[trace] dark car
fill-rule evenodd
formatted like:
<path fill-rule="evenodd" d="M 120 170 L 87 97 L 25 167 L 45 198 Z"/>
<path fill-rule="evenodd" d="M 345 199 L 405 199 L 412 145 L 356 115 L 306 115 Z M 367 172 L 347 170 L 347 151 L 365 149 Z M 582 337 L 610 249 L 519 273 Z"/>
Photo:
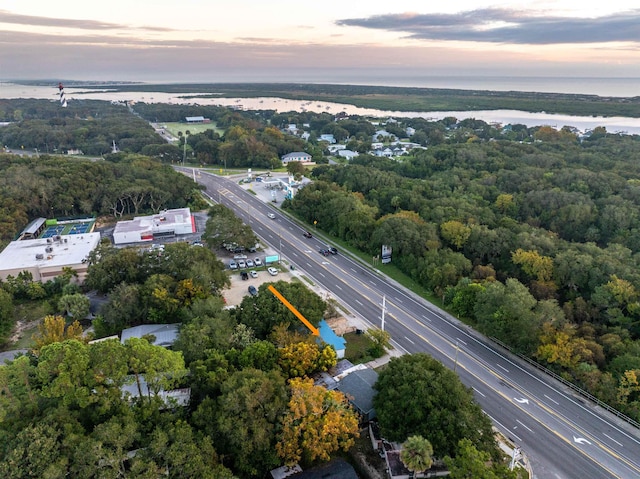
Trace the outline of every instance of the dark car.
<path fill-rule="evenodd" d="M 325 249 L 321 249 L 320 251 L 319 249 L 319 253 L 323 255 L 324 256 L 328 256 L 330 254 L 329 250 Z"/>
<path fill-rule="evenodd" d="M 246 271 L 242 271 L 241 274 L 241 279 L 244 280 L 248 280 L 249 278 L 249 276 L 247 272 Z"/>
<path fill-rule="evenodd" d="M 334 255 L 338 254 L 338 250 L 334 247 L 330 247 L 328 251 L 330 252 L 330 254 Z"/>
<path fill-rule="evenodd" d="M 250 285 L 248 288 L 248 292 L 253 296 L 257 296 L 258 294 L 258 292 L 254 285 Z"/>
<path fill-rule="evenodd" d="M 312 234 L 308 231 L 307 231 L 303 233 L 303 236 L 307 238 L 312 238 Z"/>

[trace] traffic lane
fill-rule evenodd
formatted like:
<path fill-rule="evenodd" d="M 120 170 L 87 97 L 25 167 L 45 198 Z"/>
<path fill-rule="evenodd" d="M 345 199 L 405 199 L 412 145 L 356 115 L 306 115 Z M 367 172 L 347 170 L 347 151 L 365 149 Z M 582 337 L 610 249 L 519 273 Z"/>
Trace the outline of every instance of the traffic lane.
<path fill-rule="evenodd" d="M 575 418 L 585 422 L 589 425 L 587 429 L 594 431 L 602 429 L 609 430 L 607 447 L 614 451 L 615 455 L 625 457 L 637 467 L 638 463 L 635 458 L 640 457 L 638 450 L 639 443 L 636 437 L 625 429 L 618 428 L 609 419 L 594 412 L 571 396 L 563 393 L 561 385 L 548 376 L 540 377 L 537 370 L 530 371 L 494 349 L 468 332 L 463 328 L 446 320 L 443 316 L 425 307 L 406 295 L 395 296 L 388 290 L 390 302 L 401 299 L 403 308 L 412 308 L 415 316 L 423 319 L 431 324 L 438 323 L 438 332 L 449 337 L 464 337 L 468 347 L 476 354 L 485 357 L 489 364 L 494 364 L 494 371 L 502 370 L 510 373 L 511 381 L 522 385 L 541 402 L 551 397 L 551 401 L 558 410 L 569 421 Z"/>
<path fill-rule="evenodd" d="M 436 315 L 436 317 L 438 316 L 440 315 Z M 440 318 L 443 319 L 445 318 Z M 406 296 L 405 294 L 404 296 Z M 503 367 L 504 367 L 504 366 L 503 365 Z"/>
<path fill-rule="evenodd" d="M 632 461 L 621 457 L 619 461 L 610 461 L 612 452 L 607 444 L 600 441 L 589 430 L 585 430 L 555 413 L 551 408 L 541 404 L 534 398 L 529 397 L 517 384 L 512 384 L 505 373 L 496 373 L 480 358 L 476 358 L 449 340 L 432 334 L 432 330 L 414 321 L 413 324 L 402 323 L 407 329 L 406 338 L 410 340 L 411 333 L 415 334 L 416 343 L 421 345 L 432 355 L 456 371 L 465 385 L 472 387 L 483 397 L 492 398 L 488 401 L 479 401 L 480 405 L 495 403 L 501 404 L 499 411 L 505 413 L 509 404 L 519 417 L 513 424 L 513 429 L 504 432 L 513 434 L 518 427 L 531 432 L 537 428 L 540 432 L 539 436 L 554 436 L 562 441 L 560 445 L 566 453 L 570 450 L 583 456 L 597 465 L 597 469 L 606 469 L 609 477 L 640 477 L 640 471 Z M 532 456 L 532 460 L 536 461 L 541 457 L 545 457 L 548 463 L 548 455 L 535 457 L 528 451 L 533 450 L 531 440 L 526 441 L 516 436 L 523 448 Z M 560 469 L 564 463 L 557 463 L 554 468 Z M 501 422 L 506 423 L 503 415 L 499 415 Z M 589 470 L 594 466 L 582 466 Z M 544 435 L 544 429 L 549 433 Z"/>
<path fill-rule="evenodd" d="M 535 411 L 527 410 L 536 407 L 533 403 L 522 396 L 521 392 L 514 388 L 475 359 L 468 357 L 466 353 L 450 343 L 440 341 L 427 330 L 418 331 L 404 323 L 400 323 L 405 329 L 398 333 L 410 342 L 409 352 L 427 352 L 435 358 L 456 371 L 463 383 L 474 390 L 477 402 L 492 419 L 496 427 L 523 449 L 535 465 L 536 477 L 581 477 L 573 475 L 582 470 L 589 477 L 616 477 L 616 475 L 604 470 L 597 461 L 584 451 L 571 447 L 570 440 L 554 431 L 546 425 L 546 419 L 535 416 Z M 542 469 L 553 471 L 555 475 L 538 474 Z M 566 461 L 571 457 L 575 457 L 578 466 Z M 626 470 L 626 474 L 618 477 L 630 477 L 631 470 Z M 546 449 L 551 442 L 555 445 L 553 449 Z M 589 461 L 585 465 L 585 457 Z M 539 461 L 542 456 L 545 460 Z"/>

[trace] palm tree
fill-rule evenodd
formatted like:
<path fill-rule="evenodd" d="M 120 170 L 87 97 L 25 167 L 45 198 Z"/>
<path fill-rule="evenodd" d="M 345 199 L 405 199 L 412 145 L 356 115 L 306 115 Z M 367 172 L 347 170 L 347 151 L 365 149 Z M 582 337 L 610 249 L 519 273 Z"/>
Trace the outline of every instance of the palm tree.
<path fill-rule="evenodd" d="M 416 473 L 425 471 L 431 467 L 432 463 L 433 448 L 430 442 L 421 436 L 416 435 L 410 437 L 403 443 L 401 452 L 400 453 L 400 459 L 408 470 L 412 472 L 412 476 Z"/>

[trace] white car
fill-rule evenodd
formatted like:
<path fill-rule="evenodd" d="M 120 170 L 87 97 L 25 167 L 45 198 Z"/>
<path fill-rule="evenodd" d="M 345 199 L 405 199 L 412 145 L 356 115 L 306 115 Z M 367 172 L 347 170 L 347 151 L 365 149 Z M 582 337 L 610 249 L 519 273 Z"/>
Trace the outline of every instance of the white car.
<path fill-rule="evenodd" d="M 255 270 L 251 270 L 250 272 L 249 270 L 249 275 L 253 278 L 257 278 L 258 276 L 257 272 Z"/>
<path fill-rule="evenodd" d="M 268 215 L 267 216 L 272 219 L 275 219 L 276 217 L 277 216 L 273 213 L 268 213 Z"/>
<path fill-rule="evenodd" d="M 254 260 L 248 259 L 246 261 L 246 266 L 249 268 L 253 268 L 255 265 L 253 261 Z"/>
<path fill-rule="evenodd" d="M 229 268 L 233 270 L 238 268 L 238 267 L 237 263 L 233 260 L 232 259 L 229 263 Z"/>
<path fill-rule="evenodd" d="M 262 262 L 260 258 L 255 258 L 254 261 L 254 263 L 256 267 L 261 266 L 262 266 Z"/>
<path fill-rule="evenodd" d="M 238 267 L 242 269 L 245 268 L 246 268 L 246 264 L 244 260 L 239 260 L 238 263 Z"/>
<path fill-rule="evenodd" d="M 278 270 L 277 269 L 273 267 L 270 267 L 266 270 L 268 271 L 270 275 L 275 276 L 278 274 Z"/>

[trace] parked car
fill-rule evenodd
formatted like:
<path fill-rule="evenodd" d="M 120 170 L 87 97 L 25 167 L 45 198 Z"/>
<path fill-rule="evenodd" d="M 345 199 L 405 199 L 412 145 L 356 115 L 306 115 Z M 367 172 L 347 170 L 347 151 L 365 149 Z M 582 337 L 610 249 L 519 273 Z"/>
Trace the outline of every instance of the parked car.
<path fill-rule="evenodd" d="M 249 268 L 253 268 L 255 265 L 253 260 L 249 259 L 247 259 L 246 262 L 246 266 Z"/>
<path fill-rule="evenodd" d="M 262 262 L 260 258 L 255 258 L 254 261 L 255 266 L 257 267 L 262 266 Z"/>
<path fill-rule="evenodd" d="M 258 294 L 258 292 L 254 285 L 250 285 L 248 288 L 248 292 L 253 296 L 257 296 Z"/>
<path fill-rule="evenodd" d="M 312 238 L 312 236 L 311 232 L 307 231 L 306 230 L 303 234 L 304 237 L 308 238 Z"/>
<path fill-rule="evenodd" d="M 329 250 L 330 254 L 334 255 L 338 254 L 338 250 L 334 247 L 330 247 Z"/>
<path fill-rule="evenodd" d="M 246 268 L 246 264 L 244 260 L 239 260 L 238 263 L 238 267 L 242 269 L 245 268 Z"/>
<path fill-rule="evenodd" d="M 249 276 L 247 272 L 246 271 L 242 271 L 240 274 L 241 274 L 241 279 L 244 280 L 248 280 L 249 278 Z"/>
<path fill-rule="evenodd" d="M 250 272 L 249 270 L 249 275 L 253 278 L 257 278 L 258 276 L 257 272 L 255 270 L 251 270 Z"/>
<path fill-rule="evenodd" d="M 325 249 L 320 249 L 319 252 L 321 254 L 324 256 L 328 256 L 330 254 L 329 250 Z"/>
<path fill-rule="evenodd" d="M 266 270 L 268 271 L 270 275 L 275 276 L 278 274 L 278 270 L 277 269 L 273 267 L 270 267 Z"/>
<path fill-rule="evenodd" d="M 277 216 L 273 213 L 268 213 L 268 215 L 267 216 L 272 219 L 275 219 L 276 217 Z"/>
<path fill-rule="evenodd" d="M 233 260 L 232 259 L 229 263 L 229 268 L 233 270 L 234 270 L 238 268 L 238 264 Z"/>

